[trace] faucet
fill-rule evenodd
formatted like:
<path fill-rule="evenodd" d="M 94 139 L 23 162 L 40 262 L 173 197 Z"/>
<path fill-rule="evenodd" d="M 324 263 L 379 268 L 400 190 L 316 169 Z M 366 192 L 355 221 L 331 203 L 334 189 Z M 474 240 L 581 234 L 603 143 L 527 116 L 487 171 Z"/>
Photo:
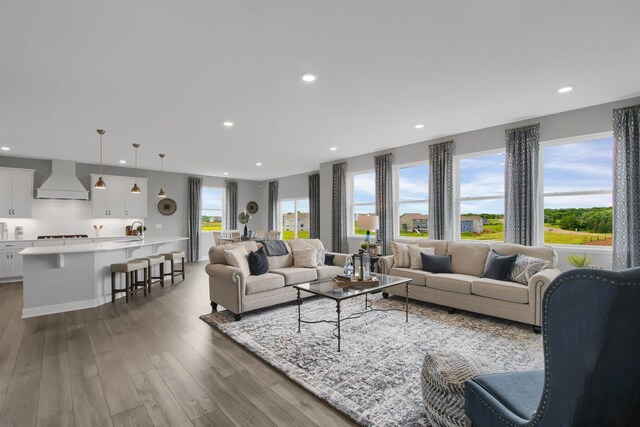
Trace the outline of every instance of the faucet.
<path fill-rule="evenodd" d="M 140 239 L 143 239 L 144 225 L 141 221 L 135 220 L 130 226 L 132 231 L 137 231 L 136 227 L 134 226 L 138 223 L 141 228 L 141 231 L 139 231 L 139 235 Z"/>

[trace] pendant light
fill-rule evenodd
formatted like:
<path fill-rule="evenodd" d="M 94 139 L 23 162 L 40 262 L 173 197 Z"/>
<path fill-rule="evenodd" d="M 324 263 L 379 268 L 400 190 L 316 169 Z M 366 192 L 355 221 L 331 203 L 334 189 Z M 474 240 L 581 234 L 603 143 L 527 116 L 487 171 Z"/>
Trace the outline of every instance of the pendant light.
<path fill-rule="evenodd" d="M 164 180 L 163 166 L 163 162 L 165 155 L 166 154 L 159 154 L 159 155 L 161 162 L 161 188 L 158 194 L 159 199 L 160 198 L 162 198 L 166 197 L 166 193 L 162 187 L 162 184 Z"/>
<path fill-rule="evenodd" d="M 137 155 L 138 149 L 140 146 L 140 144 L 134 143 L 132 144 L 135 150 L 135 159 L 134 180 L 134 185 L 131 190 L 131 193 L 136 194 L 140 194 L 142 190 L 138 187 L 137 182 Z"/>
<path fill-rule="evenodd" d="M 100 141 L 100 174 L 99 178 L 95 184 L 94 187 L 96 189 L 106 189 L 106 184 L 103 179 L 102 176 L 103 153 L 103 135 L 104 135 L 106 131 L 102 129 L 98 129 L 96 130 L 99 135 Z"/>

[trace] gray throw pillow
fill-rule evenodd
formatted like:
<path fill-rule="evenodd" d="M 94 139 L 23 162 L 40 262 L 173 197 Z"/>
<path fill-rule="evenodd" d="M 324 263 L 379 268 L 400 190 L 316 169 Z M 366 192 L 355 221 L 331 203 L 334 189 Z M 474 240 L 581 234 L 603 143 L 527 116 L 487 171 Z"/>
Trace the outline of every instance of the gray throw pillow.
<path fill-rule="evenodd" d="M 520 254 L 519 253 L 511 271 L 510 280 L 521 284 L 528 285 L 530 278 L 534 275 L 546 268 L 549 264 L 549 262 L 544 260 Z"/>

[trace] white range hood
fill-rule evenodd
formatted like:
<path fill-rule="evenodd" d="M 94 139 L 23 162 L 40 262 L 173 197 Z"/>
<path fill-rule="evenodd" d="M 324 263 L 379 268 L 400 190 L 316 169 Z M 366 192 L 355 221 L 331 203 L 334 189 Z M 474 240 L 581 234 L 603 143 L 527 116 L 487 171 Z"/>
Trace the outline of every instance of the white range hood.
<path fill-rule="evenodd" d="M 52 172 L 49 178 L 48 177 L 41 187 L 37 189 L 36 198 L 41 199 L 60 199 L 83 200 L 89 200 L 89 193 L 76 177 L 76 163 L 72 161 L 56 160 L 52 161 Z"/>

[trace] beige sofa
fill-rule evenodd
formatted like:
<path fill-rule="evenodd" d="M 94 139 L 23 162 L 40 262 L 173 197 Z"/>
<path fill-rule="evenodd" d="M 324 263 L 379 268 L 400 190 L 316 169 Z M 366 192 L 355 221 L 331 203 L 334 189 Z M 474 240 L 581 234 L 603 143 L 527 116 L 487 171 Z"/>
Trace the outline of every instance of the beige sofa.
<path fill-rule="evenodd" d="M 425 239 L 420 241 L 402 242 L 416 244 L 421 247 L 435 248 L 435 255 L 451 255 L 452 274 L 434 274 L 420 270 L 394 267 L 394 256 L 383 256 L 378 262 L 379 269 L 383 273 L 412 279 L 409 292 L 409 298 L 441 305 L 455 309 L 460 309 L 531 324 L 535 332 L 539 332 L 541 323 L 541 308 L 542 296 L 549 285 L 561 272 L 557 268 L 557 254 L 553 248 L 545 246 L 533 247 L 501 243 L 481 243 L 451 242 Z M 501 255 L 521 254 L 542 259 L 549 262 L 547 267 L 530 278 L 528 285 L 512 282 L 481 278 L 491 248 Z M 405 286 L 398 286 L 389 289 L 388 293 L 405 296 Z"/>
<path fill-rule="evenodd" d="M 219 304 L 234 313 L 236 320 L 240 320 L 243 313 L 258 309 L 294 300 L 297 298 L 297 292 L 291 285 L 327 278 L 342 273 L 346 258 L 352 256 L 347 254 L 335 254 L 334 266 L 318 266 L 314 268 L 299 268 L 293 267 L 294 261 L 291 250 L 312 246 L 319 250 L 324 250 L 322 242 L 318 239 L 297 239 L 285 241 L 289 254 L 281 256 L 268 256 L 269 272 L 259 276 L 243 274 L 241 270 L 227 264 L 224 251 L 239 246 L 244 246 L 250 251 L 257 251 L 262 245 L 253 241 L 241 242 L 225 245 L 211 247 L 209 251 L 209 258 L 210 262 L 205 268 L 209 278 L 210 301 L 213 309 Z"/>

